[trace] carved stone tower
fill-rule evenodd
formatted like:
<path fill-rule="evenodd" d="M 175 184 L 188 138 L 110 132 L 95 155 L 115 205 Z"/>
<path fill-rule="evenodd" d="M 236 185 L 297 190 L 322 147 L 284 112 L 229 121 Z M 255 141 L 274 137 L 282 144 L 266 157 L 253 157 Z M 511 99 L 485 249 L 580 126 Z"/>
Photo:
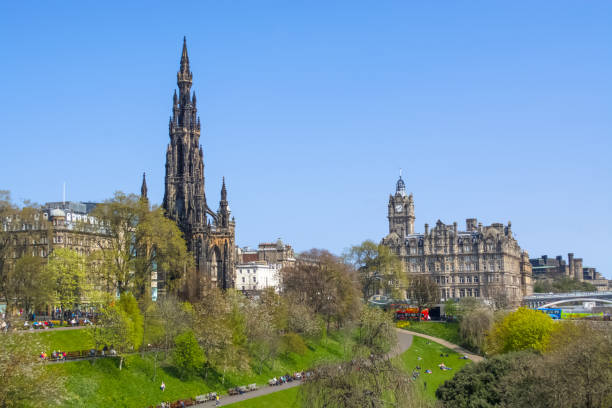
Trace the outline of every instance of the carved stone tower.
<path fill-rule="evenodd" d="M 234 230 L 229 231 L 229 219 L 224 225 L 220 222 L 221 214 L 214 213 L 206 204 L 203 152 L 200 142 L 200 121 L 197 112 L 195 92 L 191 93 L 192 80 L 186 43 L 184 39 L 179 71 L 177 75 L 178 94 L 174 91 L 172 115 L 169 124 L 170 142 L 167 147 L 166 160 L 165 192 L 163 204 L 167 216 L 176 222 L 183 233 L 189 250 L 194 254 L 197 278 L 192 280 L 192 285 L 198 285 L 198 288 L 191 288 L 190 293 L 197 293 L 203 278 L 209 279 L 225 289 L 233 286 L 234 266 L 233 268 Z M 213 220 L 213 227 L 207 220 L 207 213 Z M 222 201 L 227 208 L 227 199 L 222 197 Z M 227 195 L 224 184 L 222 195 Z M 219 241 L 214 239 L 222 236 L 223 240 Z"/>
<path fill-rule="evenodd" d="M 414 203 L 412 193 L 408 196 L 406 193 L 405 185 L 400 172 L 400 176 L 397 182 L 395 195 L 390 195 L 389 198 L 388 211 L 389 229 L 389 233 L 395 232 L 402 239 L 407 236 L 405 235 L 414 234 L 414 223 L 415 219 L 414 210 Z"/>

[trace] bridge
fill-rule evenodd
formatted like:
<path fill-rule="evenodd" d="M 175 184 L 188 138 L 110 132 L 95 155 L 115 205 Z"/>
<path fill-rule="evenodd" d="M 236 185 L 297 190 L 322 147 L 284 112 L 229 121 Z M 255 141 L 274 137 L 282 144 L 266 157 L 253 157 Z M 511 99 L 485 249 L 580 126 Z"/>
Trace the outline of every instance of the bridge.
<path fill-rule="evenodd" d="M 612 291 L 607 291 L 605 292 L 582 292 L 560 293 L 539 293 L 524 297 L 523 300 L 523 304 L 528 307 L 533 309 L 542 308 L 546 308 L 566 303 L 579 302 L 592 302 L 608 304 L 612 306 Z"/>

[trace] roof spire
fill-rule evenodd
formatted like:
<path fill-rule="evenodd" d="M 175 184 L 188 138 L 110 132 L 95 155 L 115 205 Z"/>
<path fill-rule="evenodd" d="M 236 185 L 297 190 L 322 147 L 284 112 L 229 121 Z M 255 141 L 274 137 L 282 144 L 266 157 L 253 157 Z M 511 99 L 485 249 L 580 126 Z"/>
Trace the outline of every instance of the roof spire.
<path fill-rule="evenodd" d="M 148 199 L 147 194 L 148 191 L 146 183 L 146 174 L 147 173 L 143 172 L 143 176 L 141 188 L 141 199 L 145 199 L 146 200 Z"/>
<path fill-rule="evenodd" d="M 180 61 L 181 71 L 189 70 L 189 61 L 187 49 L 186 40 L 186 36 L 184 36 L 184 40 L 183 44 L 181 60 Z"/>
<path fill-rule="evenodd" d="M 226 188 L 225 181 L 224 177 L 223 177 L 221 193 L 221 200 L 223 201 L 227 201 L 227 192 Z"/>

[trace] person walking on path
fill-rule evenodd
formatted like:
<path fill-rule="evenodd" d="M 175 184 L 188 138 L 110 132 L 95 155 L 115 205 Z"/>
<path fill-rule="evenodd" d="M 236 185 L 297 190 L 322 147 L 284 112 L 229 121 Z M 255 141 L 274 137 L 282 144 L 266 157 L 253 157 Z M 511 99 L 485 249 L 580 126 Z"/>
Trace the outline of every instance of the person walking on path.
<path fill-rule="evenodd" d="M 166 387 L 164 382 L 162 381 L 160 388 L 162 392 L 164 392 Z"/>
<path fill-rule="evenodd" d="M 215 406 L 219 406 L 220 402 L 220 398 L 219 395 L 216 395 L 216 399 Z"/>

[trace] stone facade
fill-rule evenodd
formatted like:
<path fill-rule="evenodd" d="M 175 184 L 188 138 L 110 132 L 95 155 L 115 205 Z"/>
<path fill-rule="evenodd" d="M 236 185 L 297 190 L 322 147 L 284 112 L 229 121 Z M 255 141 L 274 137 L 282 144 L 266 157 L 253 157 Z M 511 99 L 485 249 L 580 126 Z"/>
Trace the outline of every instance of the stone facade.
<path fill-rule="evenodd" d="M 186 43 L 184 40 L 177 81 L 179 93 L 174 92 L 172 116 L 169 125 L 170 142 L 167 147 L 166 160 L 165 192 L 163 206 L 168 217 L 176 222 L 183 233 L 189 250 L 194 254 L 196 270 L 194 279 L 188 279 L 189 293 L 198 294 L 203 282 L 210 281 L 223 289 L 234 287 L 235 263 L 235 221 L 230 216 L 225 180 L 223 180 L 219 209 L 216 213 L 206 204 L 203 151 L 200 142 L 201 126 L 197 112 L 196 95 L 191 93 L 192 80 Z M 213 223 L 206 219 L 208 215 Z"/>
<path fill-rule="evenodd" d="M 381 242 L 403 259 L 407 274 L 428 274 L 440 287 L 441 300 L 469 297 L 479 297 L 490 301 L 502 297 L 515 304 L 525 296 L 533 292 L 531 269 L 527 253 L 521 249 L 513 236 L 510 222 L 505 226 L 499 222 L 485 227 L 475 219 L 466 219 L 466 230 L 459 230 L 456 222 L 448 226 L 439 220 L 431 230 L 426 223 L 424 227 L 424 233 L 414 233 L 414 202 L 412 194 L 407 195 L 401 175 L 397 182 L 395 195 L 390 195 L 388 207 L 389 233 Z"/>
<path fill-rule="evenodd" d="M 255 293 L 261 291 L 266 288 L 273 287 L 277 293 L 280 289 L 280 272 L 283 266 L 281 263 L 270 263 L 263 261 L 256 261 L 254 262 L 249 262 L 236 265 L 236 289 L 240 290 L 246 293 Z"/>
<path fill-rule="evenodd" d="M 274 243 L 260 243 L 257 249 L 252 249 L 248 247 L 238 248 L 238 256 L 237 254 L 238 263 L 263 262 L 270 264 L 280 264 L 283 266 L 289 266 L 295 264 L 295 254 L 293 248 L 289 245 L 284 244 L 280 238 Z"/>
<path fill-rule="evenodd" d="M 612 281 L 609 281 L 592 267 L 583 267 L 583 258 L 575 258 L 573 253 L 568 253 L 567 263 L 560 254 L 553 258 L 546 255 L 536 258 L 530 259 L 533 271 L 533 275 L 535 279 L 549 280 L 569 278 L 590 283 L 594 285 L 598 291 L 607 291 L 612 285 Z"/>

